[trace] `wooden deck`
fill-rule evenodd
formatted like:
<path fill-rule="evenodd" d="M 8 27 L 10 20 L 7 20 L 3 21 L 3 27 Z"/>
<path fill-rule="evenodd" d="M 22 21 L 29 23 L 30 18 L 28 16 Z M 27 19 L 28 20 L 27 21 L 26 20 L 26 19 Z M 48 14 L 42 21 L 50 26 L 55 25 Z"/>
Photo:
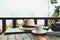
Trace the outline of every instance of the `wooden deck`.
<path fill-rule="evenodd" d="M 55 36 L 43 35 L 38 35 L 30 33 L 23 33 L 19 34 L 11 34 L 7 35 L 1 34 L 0 36 L 0 40 L 60 40 L 60 36 Z"/>

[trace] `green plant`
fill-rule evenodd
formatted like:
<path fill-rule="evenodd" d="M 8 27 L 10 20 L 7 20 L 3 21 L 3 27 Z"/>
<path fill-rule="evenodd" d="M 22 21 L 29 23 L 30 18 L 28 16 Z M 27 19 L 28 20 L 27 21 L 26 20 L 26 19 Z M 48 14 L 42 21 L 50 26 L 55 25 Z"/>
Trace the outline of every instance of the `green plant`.
<path fill-rule="evenodd" d="M 59 16 L 60 9 L 59 11 L 60 7 L 60 6 L 55 6 L 56 9 L 55 10 L 52 16 L 50 17 L 59 17 L 60 15 Z M 52 21 L 55 21 L 53 20 L 48 20 L 48 24 L 49 22 L 51 26 Z"/>

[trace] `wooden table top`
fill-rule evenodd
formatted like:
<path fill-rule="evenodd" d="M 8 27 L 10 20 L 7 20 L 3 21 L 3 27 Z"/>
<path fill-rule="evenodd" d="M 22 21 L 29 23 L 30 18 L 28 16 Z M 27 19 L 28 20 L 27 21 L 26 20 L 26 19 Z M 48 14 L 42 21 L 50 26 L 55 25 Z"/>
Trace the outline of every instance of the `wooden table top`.
<path fill-rule="evenodd" d="M 11 33 L 11 34 L 7 34 L 6 36 L 4 33 L 0 35 L 0 40 L 60 40 L 60 36 L 53 36 L 53 35 L 48 35 L 46 34 L 46 35 L 42 35 L 41 33 L 40 35 L 34 34 L 30 32 L 30 33 L 29 32 L 28 33 L 24 31 L 18 29 L 18 28 L 11 28 L 6 30 L 5 33 Z M 15 34 L 17 32 L 17 34 Z M 23 32 L 21 33 L 21 32 Z M 25 33 L 24 32 L 25 32 Z M 12 34 L 13 33 L 13 34 Z"/>
<path fill-rule="evenodd" d="M 20 34 L 11 34 L 7 35 L 1 34 L 0 36 L 0 40 L 60 40 L 60 37 L 59 36 L 55 36 L 45 35 L 38 35 L 30 33 L 22 33 Z"/>

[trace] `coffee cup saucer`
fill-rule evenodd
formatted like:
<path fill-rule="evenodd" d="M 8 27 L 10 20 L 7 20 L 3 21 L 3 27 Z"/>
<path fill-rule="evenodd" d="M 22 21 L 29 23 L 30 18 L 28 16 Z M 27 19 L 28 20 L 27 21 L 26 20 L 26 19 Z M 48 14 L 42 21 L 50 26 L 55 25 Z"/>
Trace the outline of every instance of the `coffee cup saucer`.
<path fill-rule="evenodd" d="M 42 32 L 38 32 L 35 30 L 30 31 L 35 34 L 43 34 L 48 32 L 45 30 L 40 31 Z"/>

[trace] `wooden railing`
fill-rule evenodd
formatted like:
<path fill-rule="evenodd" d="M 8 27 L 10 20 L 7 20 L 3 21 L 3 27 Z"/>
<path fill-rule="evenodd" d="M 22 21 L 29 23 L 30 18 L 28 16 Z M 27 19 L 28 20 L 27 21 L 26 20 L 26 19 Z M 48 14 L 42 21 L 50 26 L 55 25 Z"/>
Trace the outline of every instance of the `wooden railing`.
<path fill-rule="evenodd" d="M 53 20 L 58 21 L 59 18 L 60 20 L 60 17 L 1 17 L 0 20 L 2 20 L 2 31 L 3 33 L 6 29 L 6 20 L 13 20 L 13 28 L 16 28 L 16 20 L 19 20 L 17 19 L 21 20 L 22 18 L 22 20 L 27 19 L 34 19 L 36 25 L 37 23 L 38 18 L 39 20 L 42 19 L 44 20 L 44 25 L 47 26 L 48 25 L 48 21 L 49 19 Z"/>

